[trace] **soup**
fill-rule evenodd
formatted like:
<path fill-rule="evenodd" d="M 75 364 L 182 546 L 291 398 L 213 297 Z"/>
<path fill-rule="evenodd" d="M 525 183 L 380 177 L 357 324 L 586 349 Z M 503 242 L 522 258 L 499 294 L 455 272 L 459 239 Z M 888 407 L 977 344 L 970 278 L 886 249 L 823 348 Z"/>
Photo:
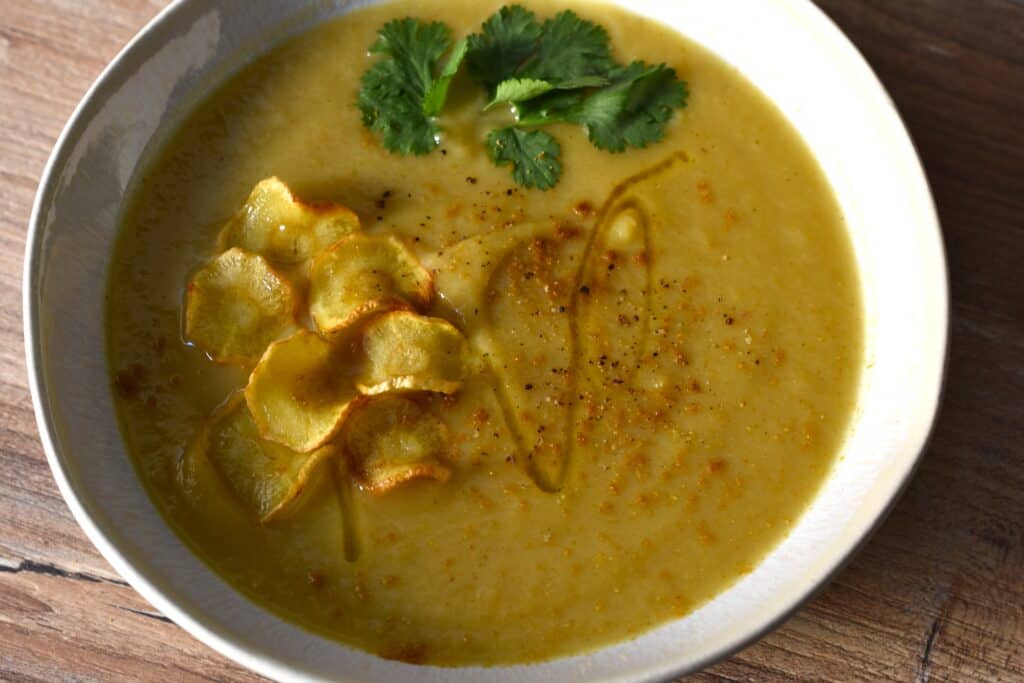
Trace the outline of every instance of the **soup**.
<path fill-rule="evenodd" d="M 382 57 L 366 52 L 385 23 L 423 11 L 417 3 L 399 0 L 350 13 L 284 43 L 236 75 L 196 108 L 134 183 L 110 274 L 107 317 L 109 363 L 124 439 L 153 501 L 182 539 L 235 589 L 293 623 L 384 657 L 447 666 L 530 662 L 574 654 L 628 639 L 693 611 L 751 570 L 792 528 L 827 476 L 847 433 L 863 361 L 858 277 L 841 214 L 827 182 L 795 130 L 763 95 L 720 59 L 664 26 L 599 3 L 528 2 L 540 18 L 568 9 L 605 27 L 618 58 L 672 66 L 691 94 L 652 142 L 614 154 L 589 142 L 594 127 L 555 123 L 561 169 L 553 188 L 527 187 L 480 142 L 510 114 L 504 106 L 484 110 L 488 98 L 462 70 L 451 83 L 435 149 L 426 154 L 391 154 L 355 106 L 365 70 Z M 447 0 L 430 5 L 430 19 L 450 26 L 456 38 L 477 30 L 500 4 Z M 244 233 L 262 201 L 324 228 L 295 237 Z M 376 278 L 355 303 L 328 287 L 353 268 Z M 244 310 L 224 279 L 261 288 Z M 393 368 L 412 362 L 410 348 L 426 358 L 414 371 Z M 212 352 L 203 335 L 219 335 L 223 343 Z"/>

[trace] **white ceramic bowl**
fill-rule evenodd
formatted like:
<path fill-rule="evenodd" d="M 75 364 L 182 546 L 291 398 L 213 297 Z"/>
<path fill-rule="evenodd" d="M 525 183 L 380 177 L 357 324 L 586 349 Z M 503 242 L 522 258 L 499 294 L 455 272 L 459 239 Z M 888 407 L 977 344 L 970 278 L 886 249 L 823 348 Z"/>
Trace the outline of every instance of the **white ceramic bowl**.
<path fill-rule="evenodd" d="M 467 680 L 512 681 L 654 680 L 695 670 L 738 649 L 779 623 L 830 577 L 881 520 L 914 469 L 929 432 L 938 404 L 946 350 L 948 295 L 939 225 L 923 172 L 904 127 L 883 88 L 856 50 L 827 18 L 807 0 L 621 0 L 619 4 L 673 26 L 712 49 L 746 75 L 778 104 L 811 146 L 838 196 L 855 246 L 866 309 L 867 359 L 854 427 L 831 477 L 792 533 L 752 573 L 694 613 L 637 638 L 597 652 L 535 665 L 481 669 L 436 669 L 386 661 L 311 634 L 280 620 L 242 597 L 192 555 L 166 525 L 141 487 L 115 423 L 105 355 L 104 288 L 126 188 L 145 154 L 155 148 L 199 99 L 267 46 L 323 20 L 368 3 L 342 0 L 177 0 L 144 29 L 101 75 L 72 116 L 46 168 L 31 219 L 24 280 L 25 329 L 28 369 L 41 438 L 58 485 L 80 525 L 111 564 L 150 602 L 197 638 L 248 667 L 275 679 L 395 681 Z"/>

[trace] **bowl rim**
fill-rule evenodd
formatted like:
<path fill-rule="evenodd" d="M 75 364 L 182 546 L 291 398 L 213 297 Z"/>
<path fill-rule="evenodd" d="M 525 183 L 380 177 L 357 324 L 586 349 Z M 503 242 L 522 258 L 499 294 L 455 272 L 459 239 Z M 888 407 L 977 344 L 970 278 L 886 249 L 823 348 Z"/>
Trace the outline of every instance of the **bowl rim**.
<path fill-rule="evenodd" d="M 79 101 L 57 139 L 42 172 L 29 219 L 22 276 L 22 302 L 26 368 L 34 415 L 46 458 L 61 495 L 79 526 L 105 559 L 139 594 L 193 637 L 242 666 L 275 680 L 292 680 L 304 674 L 287 663 L 246 645 L 229 632 L 222 632 L 210 626 L 197 610 L 179 606 L 167 593 L 151 581 L 124 556 L 101 523 L 94 519 L 72 486 L 57 439 L 43 370 L 43 355 L 39 303 L 33 287 L 40 274 L 44 232 L 43 217 L 56 192 L 56 182 L 95 111 L 111 93 L 111 83 L 145 42 L 154 39 L 170 18 L 208 0 L 172 0 L 128 41 L 104 68 Z M 830 583 L 881 526 L 897 504 L 918 467 L 933 436 L 946 387 L 951 317 L 948 263 L 937 208 L 919 152 L 891 96 L 863 54 L 829 16 L 810 0 L 776 0 L 801 16 L 850 57 L 884 99 L 886 117 L 897 126 L 907 147 L 902 152 L 912 164 L 927 216 L 923 220 L 937 248 L 939 289 L 936 294 L 944 303 L 938 323 L 942 361 L 936 391 L 929 398 L 931 416 L 912 457 L 906 459 L 902 470 L 884 497 L 885 502 L 850 537 L 852 541 L 834 555 L 831 566 L 794 599 L 769 618 L 742 631 L 721 648 L 683 664 L 643 677 L 636 680 L 667 681 L 702 669 L 737 653 L 777 628 Z"/>

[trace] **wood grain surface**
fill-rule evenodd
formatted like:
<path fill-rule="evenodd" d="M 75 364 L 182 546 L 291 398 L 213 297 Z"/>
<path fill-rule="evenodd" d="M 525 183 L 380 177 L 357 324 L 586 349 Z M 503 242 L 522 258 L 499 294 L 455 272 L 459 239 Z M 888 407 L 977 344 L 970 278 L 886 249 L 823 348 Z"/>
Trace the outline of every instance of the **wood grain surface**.
<path fill-rule="evenodd" d="M 892 94 L 920 150 L 934 190 L 942 221 L 952 280 L 952 345 L 945 398 L 937 428 L 920 470 L 889 519 L 837 579 L 785 625 L 755 645 L 696 677 L 707 680 L 1024 680 L 1024 214 L 1024 2 L 1020 0 L 818 0 L 820 4 L 861 49 Z M 112 571 L 79 530 L 55 487 L 38 439 L 27 388 L 20 303 L 23 250 L 31 202 L 48 153 L 72 109 L 107 62 L 164 3 L 160 0 L 0 0 L 0 680 L 18 681 L 259 680 L 197 642 L 146 603 Z"/>

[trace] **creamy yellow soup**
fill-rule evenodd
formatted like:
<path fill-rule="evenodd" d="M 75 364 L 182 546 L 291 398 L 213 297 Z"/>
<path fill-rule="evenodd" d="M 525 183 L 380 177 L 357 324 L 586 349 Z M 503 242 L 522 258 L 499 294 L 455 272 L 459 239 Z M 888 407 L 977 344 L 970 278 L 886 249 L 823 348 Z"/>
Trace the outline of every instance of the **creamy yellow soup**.
<path fill-rule="evenodd" d="M 858 278 L 841 214 L 827 182 L 797 133 L 763 95 L 722 60 L 668 28 L 609 6 L 579 2 L 528 2 L 542 18 L 566 7 L 607 27 L 618 59 L 668 63 L 690 84 L 690 104 L 674 116 L 662 143 L 614 155 L 593 148 L 580 128 L 558 124 L 565 174 L 552 191 L 524 190 L 490 162 L 481 141 L 501 113 L 480 117 L 483 98 L 461 74 L 453 85 L 439 149 L 421 158 L 390 155 L 361 124 L 355 100 L 376 30 L 389 19 L 410 15 L 446 22 L 458 38 L 477 29 L 501 4 L 466 0 L 419 3 L 400 1 L 351 13 L 285 43 L 238 74 L 195 110 L 134 185 L 107 286 L 109 361 L 125 441 L 148 491 L 168 522 L 196 553 L 242 594 L 298 625 L 385 657 L 444 666 L 528 662 L 579 653 L 630 638 L 694 610 L 751 570 L 791 529 L 828 474 L 846 435 L 863 361 Z M 469 374 L 457 394 L 415 397 L 448 425 L 448 481 L 416 480 L 379 494 L 329 475 L 314 477 L 299 509 L 286 517 L 262 523 L 230 497 L 208 464 L 186 458 L 188 446 L 211 413 L 246 383 L 251 367 L 218 365 L 183 337 L 183 299 L 188 277 L 217 253 L 217 235 L 259 180 L 276 174 L 304 199 L 340 202 L 356 211 L 366 232 L 399 236 L 434 274 L 437 293 L 428 313 L 448 320 L 464 333 L 484 370 Z M 476 283 L 476 298 L 446 288 L 462 275 Z"/>

